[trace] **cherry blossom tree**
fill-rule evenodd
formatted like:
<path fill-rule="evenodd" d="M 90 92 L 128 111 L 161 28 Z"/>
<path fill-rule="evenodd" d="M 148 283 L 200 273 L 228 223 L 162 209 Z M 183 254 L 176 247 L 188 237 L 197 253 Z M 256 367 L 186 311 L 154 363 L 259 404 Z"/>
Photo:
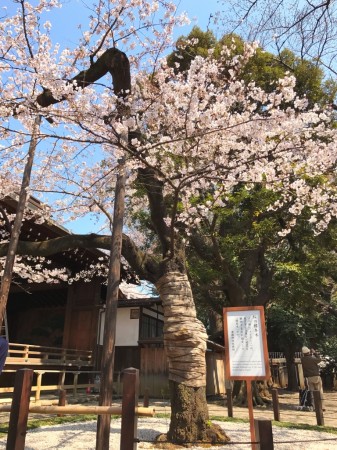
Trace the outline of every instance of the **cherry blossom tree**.
<path fill-rule="evenodd" d="M 332 175 L 336 163 L 335 130 L 331 125 L 332 111 L 308 110 L 306 99 L 297 98 L 294 92 L 294 77 L 279 79 L 273 92 L 266 93 L 254 84 L 241 81 L 240 70 L 255 51 L 255 45 L 246 45 L 243 55 L 231 56 L 231 50 L 224 47 L 220 58 L 214 59 L 211 50 L 206 58 L 195 57 L 187 71 L 180 72 L 170 68 L 160 56 L 170 42 L 171 27 L 186 20 L 175 16 L 174 6 L 165 0 L 148 2 L 144 0 L 99 2 L 93 11 L 88 28 L 77 47 L 63 49 L 52 43 L 49 35 L 50 21 L 42 22 L 47 9 L 59 6 L 57 0 L 41 1 L 35 6 L 19 0 L 20 12 L 4 18 L 0 25 L 0 109 L 2 176 L 9 182 L 0 188 L 2 197 L 16 191 L 36 116 L 42 118 L 29 192 L 46 200 L 54 217 L 70 219 L 89 213 L 106 216 L 109 227 L 113 221 L 114 188 L 121 158 L 127 175 L 125 208 L 127 224 L 132 227 L 135 211 L 149 213 L 148 225 L 155 237 L 156 252 L 135 234 L 123 234 L 122 254 L 140 277 L 155 284 L 162 300 L 164 309 L 164 343 L 168 358 L 172 411 L 168 439 L 177 443 L 228 439 L 224 433 L 214 434 L 215 427 L 209 425 L 205 392 L 206 379 L 205 356 L 207 335 L 204 327 L 197 317 L 185 261 L 185 251 L 194 227 L 203 218 L 211 222 L 218 209 L 224 207 L 228 194 L 240 183 L 251 189 L 257 182 L 278 193 L 277 200 L 268 207 L 276 209 L 292 204 L 283 234 L 290 231 L 305 204 L 312 212 L 310 218 L 319 232 L 336 214 L 335 191 Z M 41 257 L 78 247 L 110 248 L 111 237 L 103 235 L 71 236 L 43 242 L 18 242 L 17 254 Z M 8 244 L 0 243 L 0 257 L 5 256 Z M 131 88 L 118 95 L 127 78 Z"/>

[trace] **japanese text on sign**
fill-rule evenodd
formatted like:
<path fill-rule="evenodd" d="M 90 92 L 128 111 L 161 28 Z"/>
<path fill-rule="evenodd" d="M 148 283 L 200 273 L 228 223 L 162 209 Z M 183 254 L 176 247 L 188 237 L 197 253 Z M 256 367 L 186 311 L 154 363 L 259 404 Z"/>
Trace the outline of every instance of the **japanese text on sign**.
<path fill-rule="evenodd" d="M 228 346 L 230 365 L 230 375 L 234 377 L 265 377 L 266 372 L 261 326 L 260 312 L 257 310 L 246 310 L 244 311 L 232 311 L 227 313 Z"/>

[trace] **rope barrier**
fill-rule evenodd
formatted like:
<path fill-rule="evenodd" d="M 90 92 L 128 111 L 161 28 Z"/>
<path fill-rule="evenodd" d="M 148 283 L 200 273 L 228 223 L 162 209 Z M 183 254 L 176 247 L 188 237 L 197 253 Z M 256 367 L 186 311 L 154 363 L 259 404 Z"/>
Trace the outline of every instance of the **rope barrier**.
<path fill-rule="evenodd" d="M 258 444 L 261 442 L 257 441 L 253 442 L 254 441 L 241 442 L 243 441 L 219 441 L 215 442 L 211 441 L 184 441 L 184 444 L 189 444 L 196 445 L 205 444 L 218 445 L 222 444 L 229 445 L 247 445 Z M 303 441 L 296 440 L 296 441 L 292 440 L 286 441 L 273 441 L 274 444 L 290 444 L 301 443 L 305 444 L 317 442 L 333 441 L 337 441 L 337 438 L 325 438 L 321 439 L 315 439 Z M 158 443 L 157 441 L 141 439 L 139 437 L 137 440 L 138 443 L 151 443 L 153 444 Z"/>
<path fill-rule="evenodd" d="M 337 441 L 337 438 L 324 438 L 322 439 L 317 439 L 302 441 L 297 440 L 295 441 L 275 441 L 274 439 L 274 444 L 288 444 L 299 443 L 303 442 L 303 444 L 306 444 L 316 442 L 333 441 Z"/>
<path fill-rule="evenodd" d="M 234 442 L 236 441 L 219 441 L 215 442 L 211 441 L 184 441 L 184 444 L 201 445 L 207 444 L 216 445 L 223 445 L 221 444 L 228 445 L 246 445 L 259 444 L 259 441 L 254 442 L 250 441 L 244 442 L 240 441 Z M 138 437 L 137 442 L 140 443 L 150 443 L 154 444 L 159 443 L 156 441 L 139 439 Z"/>

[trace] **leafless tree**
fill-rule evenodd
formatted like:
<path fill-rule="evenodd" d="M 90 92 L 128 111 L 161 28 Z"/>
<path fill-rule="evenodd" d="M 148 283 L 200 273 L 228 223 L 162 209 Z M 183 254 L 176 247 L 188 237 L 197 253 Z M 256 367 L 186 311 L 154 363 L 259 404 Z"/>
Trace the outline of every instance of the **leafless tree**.
<path fill-rule="evenodd" d="M 337 10 L 336 3 L 329 0 L 324 1 L 316 0 L 279 0 L 275 2 L 270 0 L 231 0 L 230 4 L 222 0 L 222 9 L 216 19 L 223 32 L 227 33 L 232 32 L 237 33 L 247 40 L 258 40 L 263 47 L 280 53 L 282 49 L 287 48 L 293 51 L 302 58 L 312 59 L 336 75 L 337 71 L 336 59 L 337 55 L 336 49 L 337 39 Z"/>

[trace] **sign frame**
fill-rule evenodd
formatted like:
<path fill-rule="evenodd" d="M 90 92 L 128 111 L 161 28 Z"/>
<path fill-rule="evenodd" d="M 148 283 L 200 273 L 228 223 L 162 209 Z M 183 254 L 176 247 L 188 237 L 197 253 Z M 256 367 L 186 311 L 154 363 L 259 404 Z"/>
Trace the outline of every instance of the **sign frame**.
<path fill-rule="evenodd" d="M 226 378 L 230 380 L 265 380 L 271 377 L 267 344 L 265 323 L 264 306 L 243 306 L 241 307 L 227 307 L 223 308 L 224 337 L 225 347 L 225 362 Z M 229 317 L 246 317 L 252 312 L 256 312 L 260 318 L 257 322 L 257 328 L 260 336 L 259 342 L 258 353 L 261 355 L 260 362 L 264 369 L 264 375 L 260 375 L 232 374 L 231 366 L 230 349 L 231 339 L 229 335 L 230 326 L 229 325 Z"/>

